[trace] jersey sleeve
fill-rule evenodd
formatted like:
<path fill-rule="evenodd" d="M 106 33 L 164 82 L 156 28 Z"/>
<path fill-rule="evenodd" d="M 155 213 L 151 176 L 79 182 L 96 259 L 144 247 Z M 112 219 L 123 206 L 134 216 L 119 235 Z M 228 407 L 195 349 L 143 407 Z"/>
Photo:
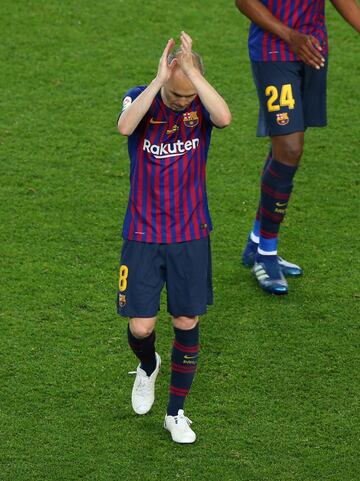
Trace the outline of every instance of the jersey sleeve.
<path fill-rule="evenodd" d="M 204 118 L 206 122 L 206 123 L 211 124 L 212 124 L 211 117 L 210 119 L 210 114 L 206 108 L 201 104 L 202 106 L 202 110 Z"/>
<path fill-rule="evenodd" d="M 206 126 L 208 129 L 212 129 L 213 127 L 217 127 L 212 121 L 210 117 L 210 113 L 208 111 L 202 103 L 203 102 L 199 102 L 201 107 L 202 115 L 205 122 Z"/>
<path fill-rule="evenodd" d="M 205 120 L 206 124 L 208 128 L 212 128 L 214 127 L 221 130 L 224 127 L 220 127 L 213 123 L 210 117 L 210 114 L 201 102 L 201 107 L 203 115 L 203 117 Z"/>
<path fill-rule="evenodd" d="M 122 102 L 122 107 L 117 120 L 119 120 L 121 113 L 128 108 L 135 99 L 145 90 L 146 86 L 137 86 L 128 90 L 123 97 Z"/>

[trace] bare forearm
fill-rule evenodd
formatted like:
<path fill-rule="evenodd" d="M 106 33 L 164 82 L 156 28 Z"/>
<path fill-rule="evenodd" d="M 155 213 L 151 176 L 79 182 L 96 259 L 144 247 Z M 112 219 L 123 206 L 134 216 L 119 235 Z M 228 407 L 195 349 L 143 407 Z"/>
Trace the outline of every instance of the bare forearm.
<path fill-rule="evenodd" d="M 267 7 L 262 4 L 259 0 L 236 0 L 235 4 L 238 9 L 254 23 L 255 23 L 263 29 L 269 32 L 274 34 L 282 39 L 287 42 L 289 42 L 292 29 L 288 27 L 279 20 L 271 13 Z"/>
<path fill-rule="evenodd" d="M 121 134 L 127 136 L 131 135 L 134 131 L 143 118 L 150 107 L 156 95 L 161 87 L 161 83 L 155 78 L 149 85 L 134 101 L 130 106 L 123 111 L 119 118 L 118 123 L 118 129 Z"/>
<path fill-rule="evenodd" d="M 188 77 L 191 81 L 196 89 L 202 103 L 210 114 L 211 121 L 218 127 L 223 128 L 230 124 L 231 120 L 231 113 L 224 99 L 220 95 L 202 75 L 197 69 L 195 69 L 188 74 Z"/>
<path fill-rule="evenodd" d="M 360 33 L 360 7 L 356 0 L 331 0 L 334 6 L 337 10 L 350 25 Z"/>

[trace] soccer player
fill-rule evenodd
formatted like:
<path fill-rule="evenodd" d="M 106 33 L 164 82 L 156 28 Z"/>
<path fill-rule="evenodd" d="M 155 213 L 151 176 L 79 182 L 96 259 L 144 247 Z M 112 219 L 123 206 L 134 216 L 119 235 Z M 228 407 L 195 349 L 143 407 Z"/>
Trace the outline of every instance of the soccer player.
<path fill-rule="evenodd" d="M 326 125 L 326 87 L 328 47 L 324 8 L 325 0 L 235 0 L 236 7 L 252 21 L 250 28 L 248 42 L 250 58 L 260 106 L 257 136 L 270 136 L 271 147 L 262 173 L 260 199 L 255 221 L 242 257 L 243 264 L 251 268 L 261 288 L 270 293 L 277 294 L 287 294 L 288 288 L 285 276 L 298 276 L 302 274 L 302 268 L 283 259 L 277 255 L 279 227 L 285 215 L 293 186 L 293 180 L 303 151 L 304 133 L 307 127 L 321 127 Z M 331 0 L 335 7 L 350 25 L 360 32 L 360 7 L 355 0 Z"/>
<path fill-rule="evenodd" d="M 168 41 L 159 63 L 157 75 L 148 86 L 137 86 L 128 91 L 123 100 L 123 108 L 118 121 L 119 132 L 128 137 L 128 148 L 130 159 L 130 194 L 124 222 L 118 298 L 118 313 L 130 319 L 128 329 L 129 346 L 140 361 L 132 391 L 132 407 L 137 414 L 146 414 L 152 407 L 155 397 L 155 382 L 159 371 L 161 360 L 155 349 L 155 324 L 160 302 L 160 292 L 166 283 L 167 307 L 172 319 L 175 336 L 171 359 L 171 376 L 169 400 L 164 425 L 176 443 L 193 443 L 197 437 L 190 427 L 191 422 L 184 414 L 184 401 L 189 392 L 196 370 L 199 351 L 199 316 L 206 312 L 207 305 L 212 303 L 211 259 L 209 234 L 212 228 L 208 207 L 205 180 L 205 170 L 212 127 L 224 128 L 232 121 L 228 105 L 203 76 L 202 58 L 192 50 L 192 40 L 187 33 L 181 32 L 181 49 L 174 51 L 174 39 Z"/>

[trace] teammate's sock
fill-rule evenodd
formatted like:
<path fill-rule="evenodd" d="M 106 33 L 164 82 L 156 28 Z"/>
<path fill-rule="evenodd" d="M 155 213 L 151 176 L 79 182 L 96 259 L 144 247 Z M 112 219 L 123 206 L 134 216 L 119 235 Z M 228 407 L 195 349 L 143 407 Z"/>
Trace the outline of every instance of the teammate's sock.
<path fill-rule="evenodd" d="M 141 367 L 145 372 L 149 377 L 156 368 L 155 343 L 155 331 L 152 332 L 148 337 L 141 339 L 136 338 L 131 332 L 128 324 L 128 342 L 130 347 L 136 356 L 140 361 Z"/>
<path fill-rule="evenodd" d="M 277 255 L 278 234 L 281 223 L 285 215 L 288 203 L 293 186 L 293 178 L 297 170 L 297 166 L 291 166 L 283 164 L 272 158 L 263 172 L 261 186 L 260 221 L 260 235 L 258 251 L 260 255 Z"/>
<path fill-rule="evenodd" d="M 260 202 L 257 210 L 256 215 L 256 216 L 251 233 L 250 234 L 250 238 L 254 243 L 259 244 L 260 232 Z M 269 163 L 272 159 L 272 149 L 270 149 L 269 153 L 265 161 L 263 169 L 262 174 L 263 175 Z"/>
<path fill-rule="evenodd" d="M 266 272 L 268 276 L 272 279 L 280 279 L 281 277 L 281 270 L 277 260 L 277 256 L 275 255 L 265 255 L 257 254 L 257 258 L 256 259 L 257 263 L 263 263 L 265 266 Z"/>
<path fill-rule="evenodd" d="M 179 409 L 183 409 L 185 399 L 190 389 L 196 370 L 199 351 L 199 322 L 192 330 L 183 330 L 174 328 L 175 336 L 172 352 L 171 361 L 172 359 L 170 390 L 169 401 L 167 410 L 167 414 L 173 416 L 177 415 Z"/>
<path fill-rule="evenodd" d="M 260 236 L 260 220 L 258 212 L 257 212 L 255 221 L 254 222 L 252 230 L 250 234 L 250 238 L 254 243 L 259 244 Z"/>

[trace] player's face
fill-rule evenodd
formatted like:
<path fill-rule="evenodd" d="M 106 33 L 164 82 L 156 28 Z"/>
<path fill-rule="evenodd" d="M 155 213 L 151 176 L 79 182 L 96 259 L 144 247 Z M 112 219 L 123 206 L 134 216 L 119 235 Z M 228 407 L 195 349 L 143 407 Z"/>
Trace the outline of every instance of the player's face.
<path fill-rule="evenodd" d="M 186 110 L 190 106 L 192 102 L 195 98 L 197 94 L 193 92 L 189 91 L 173 90 L 169 90 L 165 92 L 167 102 L 166 102 L 169 107 L 173 110 L 178 112 Z"/>
<path fill-rule="evenodd" d="M 180 72 L 176 71 L 174 75 L 170 79 L 163 87 L 163 99 L 166 105 L 176 112 L 180 112 L 186 110 L 191 104 L 197 95 L 196 90 L 191 82 Z"/>

